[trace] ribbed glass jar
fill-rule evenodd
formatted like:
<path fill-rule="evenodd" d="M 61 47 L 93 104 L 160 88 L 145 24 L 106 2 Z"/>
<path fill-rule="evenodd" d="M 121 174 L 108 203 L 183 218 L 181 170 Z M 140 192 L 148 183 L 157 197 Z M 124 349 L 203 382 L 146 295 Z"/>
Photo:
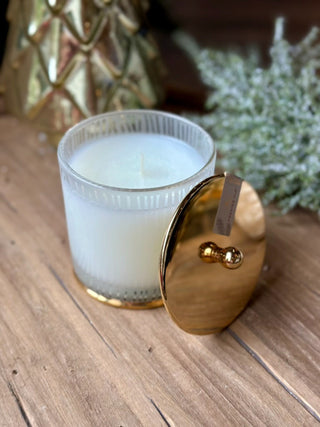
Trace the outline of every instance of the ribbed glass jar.
<path fill-rule="evenodd" d="M 58 153 L 69 239 L 75 273 L 91 295 L 112 305 L 136 308 L 158 305 L 161 298 L 158 275 L 160 251 L 163 238 L 174 212 L 182 200 L 193 187 L 201 181 L 214 173 L 216 151 L 211 137 L 197 125 L 183 118 L 169 113 L 147 110 L 129 110 L 120 112 L 108 113 L 90 118 L 78 124 L 68 131 L 59 144 Z M 153 188 L 130 188 L 130 181 L 127 188 L 118 188 L 91 181 L 74 170 L 70 164 L 72 157 L 83 144 L 88 144 L 103 138 L 108 145 L 108 137 L 115 135 L 124 135 L 127 140 L 129 133 L 157 135 L 163 135 L 176 138 L 194 148 L 203 160 L 203 166 L 193 175 L 183 180 L 169 185 Z"/>

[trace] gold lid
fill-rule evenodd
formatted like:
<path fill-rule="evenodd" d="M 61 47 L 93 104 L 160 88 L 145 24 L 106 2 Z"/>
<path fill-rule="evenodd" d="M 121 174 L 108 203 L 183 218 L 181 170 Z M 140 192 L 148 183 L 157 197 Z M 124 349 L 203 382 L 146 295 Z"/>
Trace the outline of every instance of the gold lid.
<path fill-rule="evenodd" d="M 161 252 L 160 271 L 161 290 L 165 307 L 177 325 L 186 332 L 197 334 L 217 333 L 230 324 L 246 306 L 254 289 L 260 273 L 265 253 L 265 223 L 263 209 L 257 193 L 248 183 L 233 175 L 225 173 L 206 179 L 195 187 L 181 203 L 174 216 L 167 232 Z"/>

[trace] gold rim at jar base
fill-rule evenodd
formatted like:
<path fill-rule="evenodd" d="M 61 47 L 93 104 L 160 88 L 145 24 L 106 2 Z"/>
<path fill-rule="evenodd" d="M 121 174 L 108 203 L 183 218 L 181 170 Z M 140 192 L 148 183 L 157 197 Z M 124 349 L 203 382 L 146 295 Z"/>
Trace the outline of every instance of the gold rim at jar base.
<path fill-rule="evenodd" d="M 162 298 L 150 301 L 142 302 L 144 301 L 132 301 L 122 300 L 114 298 L 108 298 L 101 294 L 100 294 L 84 285 L 82 281 L 78 277 L 74 272 L 76 278 L 78 282 L 88 295 L 98 301 L 110 306 L 123 309 L 137 310 L 150 309 L 157 308 L 163 306 L 163 302 Z"/>

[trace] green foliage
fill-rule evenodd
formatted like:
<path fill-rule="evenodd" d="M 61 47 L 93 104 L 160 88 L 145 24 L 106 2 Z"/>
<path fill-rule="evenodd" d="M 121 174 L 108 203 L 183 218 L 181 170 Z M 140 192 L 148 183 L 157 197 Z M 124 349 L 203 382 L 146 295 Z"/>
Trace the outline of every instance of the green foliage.
<path fill-rule="evenodd" d="M 303 41 L 293 47 L 283 38 L 284 20 L 280 18 L 276 20 L 274 40 L 270 50 L 271 62 L 268 68 L 260 69 L 257 55 L 252 54 L 244 58 L 234 52 L 223 52 L 211 49 L 200 49 L 190 37 L 182 34 L 177 35 L 177 42 L 187 50 L 198 66 L 203 81 L 210 89 L 206 104 L 207 114 L 188 116 L 209 131 L 215 140 L 220 154 L 219 166 L 226 170 L 234 172 L 248 181 L 257 189 L 263 191 L 263 198 L 266 203 L 276 201 L 283 212 L 287 212 L 298 205 L 320 213 L 320 77 L 319 73 L 320 59 L 320 44 L 317 40 L 318 36 L 318 29 L 314 27 Z"/>

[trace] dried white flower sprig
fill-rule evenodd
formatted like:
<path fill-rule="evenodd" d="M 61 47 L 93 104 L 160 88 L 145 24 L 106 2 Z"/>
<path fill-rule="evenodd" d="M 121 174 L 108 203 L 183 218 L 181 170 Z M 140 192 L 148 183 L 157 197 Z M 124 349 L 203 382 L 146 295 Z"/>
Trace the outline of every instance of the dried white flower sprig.
<path fill-rule="evenodd" d="M 283 18 L 277 18 L 273 43 L 270 50 L 271 62 L 268 68 L 260 68 L 257 55 L 252 54 L 245 58 L 233 52 L 224 52 L 211 49 L 200 49 L 191 37 L 179 33 L 176 38 L 179 44 L 185 48 L 197 64 L 203 81 L 210 89 L 206 103 L 207 115 L 192 115 L 192 119 L 208 130 L 216 141 L 220 157 L 219 163 L 223 169 L 234 172 L 250 182 L 257 189 L 262 191 L 264 201 L 268 203 L 272 201 L 277 202 L 283 213 L 287 212 L 297 206 L 307 208 L 320 213 L 320 44 L 318 40 L 319 29 L 313 27 L 309 34 L 299 44 L 292 46 L 283 38 L 284 22 Z"/>

